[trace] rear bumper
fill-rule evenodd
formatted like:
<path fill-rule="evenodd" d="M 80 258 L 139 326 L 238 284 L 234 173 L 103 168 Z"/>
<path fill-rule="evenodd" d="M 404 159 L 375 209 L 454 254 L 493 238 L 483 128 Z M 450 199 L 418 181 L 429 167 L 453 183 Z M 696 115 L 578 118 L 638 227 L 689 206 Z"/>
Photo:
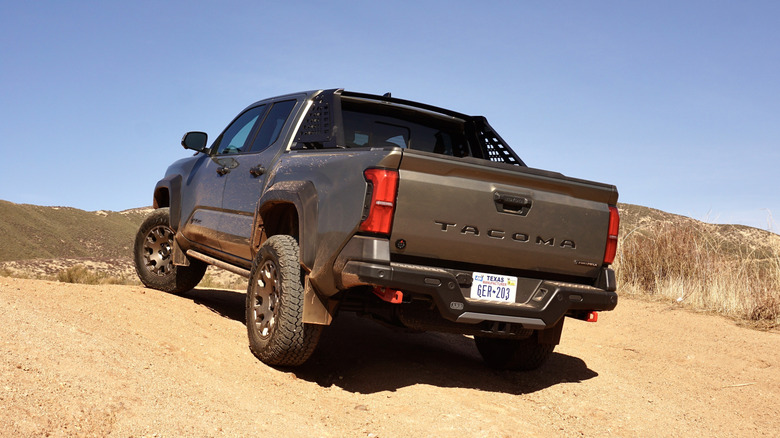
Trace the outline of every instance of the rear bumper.
<path fill-rule="evenodd" d="M 351 260 L 344 263 L 341 273 L 342 281 L 345 287 L 364 285 L 376 285 L 429 296 L 433 299 L 443 317 L 454 322 L 477 324 L 483 321 L 493 321 L 523 324 L 525 328 L 539 330 L 553 327 L 563 316 L 581 311 L 607 311 L 616 308 L 618 298 L 615 292 L 594 287 L 554 281 L 522 279 L 526 286 L 522 293 L 518 290 L 518 302 L 510 304 L 479 300 L 469 298 L 470 288 L 459 286 L 455 271 L 418 265 L 384 262 Z M 609 276 L 614 280 L 614 274 L 609 270 Z"/>

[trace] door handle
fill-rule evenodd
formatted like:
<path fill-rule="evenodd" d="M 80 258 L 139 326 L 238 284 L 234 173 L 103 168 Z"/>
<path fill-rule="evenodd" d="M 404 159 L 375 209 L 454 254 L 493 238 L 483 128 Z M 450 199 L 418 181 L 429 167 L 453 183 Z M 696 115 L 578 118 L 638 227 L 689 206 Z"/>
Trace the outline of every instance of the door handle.
<path fill-rule="evenodd" d="M 223 176 L 230 172 L 230 169 L 227 167 L 218 167 L 216 170 L 217 173 L 221 176 Z"/>
<path fill-rule="evenodd" d="M 250 168 L 249 172 L 252 176 L 256 178 L 264 174 L 266 170 L 262 165 L 260 165 Z"/>

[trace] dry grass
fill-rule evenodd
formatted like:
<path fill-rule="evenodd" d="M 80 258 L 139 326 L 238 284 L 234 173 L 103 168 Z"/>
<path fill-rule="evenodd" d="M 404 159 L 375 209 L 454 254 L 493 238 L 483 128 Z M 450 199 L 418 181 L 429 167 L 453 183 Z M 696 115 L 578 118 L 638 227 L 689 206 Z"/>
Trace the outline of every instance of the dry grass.
<path fill-rule="evenodd" d="M 623 226 L 618 256 L 615 265 L 620 293 L 646 295 L 668 299 L 698 310 L 710 311 L 742 320 L 750 321 L 753 325 L 768 328 L 780 326 L 780 236 L 753 229 L 731 228 L 703 223 L 687 218 L 678 217 L 632 224 L 630 230 Z"/>
<path fill-rule="evenodd" d="M 0 277 L 9 277 L 58 281 L 68 283 L 142 285 L 136 274 L 131 259 L 56 259 L 42 260 L 38 259 L 6 262 L 0 262 Z M 247 286 L 247 279 L 224 270 L 211 266 L 197 287 L 203 289 L 227 289 L 244 291 Z"/>
<path fill-rule="evenodd" d="M 87 266 L 79 264 L 62 270 L 58 272 L 56 277 L 57 281 L 67 283 L 90 284 L 90 285 L 103 284 L 136 284 L 137 280 L 128 278 L 123 275 L 116 276 L 107 274 L 107 273 L 90 269 Z"/>
<path fill-rule="evenodd" d="M 118 284 L 137 285 L 141 284 L 136 275 L 131 260 L 127 258 L 121 259 L 92 259 L 88 258 L 70 259 L 63 258 L 61 259 L 34 259 L 0 262 L 0 276 L 57 281 L 73 283 L 96 284 Z"/>

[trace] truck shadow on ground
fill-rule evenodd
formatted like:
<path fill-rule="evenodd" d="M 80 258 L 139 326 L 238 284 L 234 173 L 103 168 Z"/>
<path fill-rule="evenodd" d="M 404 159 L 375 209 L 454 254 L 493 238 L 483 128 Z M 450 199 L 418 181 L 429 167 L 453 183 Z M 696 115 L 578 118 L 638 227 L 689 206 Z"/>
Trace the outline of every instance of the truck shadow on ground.
<path fill-rule="evenodd" d="M 373 321 L 348 313 L 343 313 L 324 330 L 317 349 L 305 365 L 292 369 L 285 369 L 300 378 L 325 387 L 335 386 L 350 392 L 365 394 L 389 391 L 420 384 L 442 387 L 467 388 L 520 395 L 531 393 L 562 383 L 581 382 L 598 376 L 582 359 L 555 352 L 541 369 L 527 372 L 493 370 L 484 365 L 472 339 L 461 335 L 434 333 L 416 333 L 390 328 Z M 222 290 L 194 290 L 184 296 L 224 317 L 245 323 L 244 307 L 245 293 Z"/>
<path fill-rule="evenodd" d="M 182 297 L 192 300 L 194 303 L 205 307 L 217 314 L 222 316 L 245 324 L 245 308 L 246 294 L 241 292 L 235 291 L 215 289 L 194 289 L 182 295 Z"/>

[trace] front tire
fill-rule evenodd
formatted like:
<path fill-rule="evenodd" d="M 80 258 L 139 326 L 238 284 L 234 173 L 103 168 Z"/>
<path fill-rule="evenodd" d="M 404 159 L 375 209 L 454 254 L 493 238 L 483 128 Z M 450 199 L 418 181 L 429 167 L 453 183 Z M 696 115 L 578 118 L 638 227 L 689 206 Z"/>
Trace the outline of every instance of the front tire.
<path fill-rule="evenodd" d="M 190 260 L 190 266 L 178 266 L 173 264 L 172 258 L 175 233 L 169 224 L 169 208 L 160 208 L 147 217 L 140 227 L 136 235 L 134 247 L 134 259 L 136 272 L 142 283 L 147 287 L 175 294 L 180 294 L 195 288 L 204 275 L 208 265 L 198 260 Z"/>
<path fill-rule="evenodd" d="M 266 364 L 277 366 L 297 366 L 303 364 L 315 350 L 323 326 L 303 323 L 304 289 L 302 285 L 298 242 L 290 235 L 275 235 L 266 240 L 254 259 L 247 291 L 246 308 L 246 323 L 250 347 L 253 354 Z"/>

